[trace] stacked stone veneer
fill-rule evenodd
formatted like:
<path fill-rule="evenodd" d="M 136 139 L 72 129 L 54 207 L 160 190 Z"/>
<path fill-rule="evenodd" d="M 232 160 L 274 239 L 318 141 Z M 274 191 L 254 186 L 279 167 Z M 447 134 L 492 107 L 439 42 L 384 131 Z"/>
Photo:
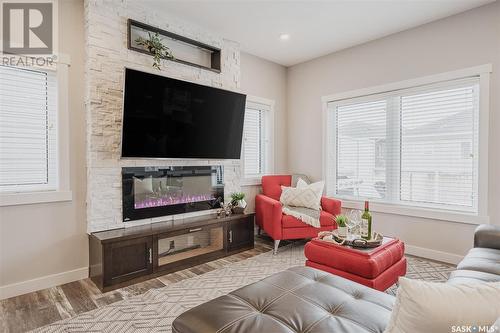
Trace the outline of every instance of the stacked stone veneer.
<path fill-rule="evenodd" d="M 86 0 L 85 5 L 86 53 L 87 51 L 86 78 L 87 178 L 87 219 L 89 232 L 124 227 L 122 220 L 121 168 L 132 166 L 206 165 L 224 164 L 225 194 L 239 190 L 240 176 L 240 161 L 197 160 L 120 159 L 124 73 L 125 67 L 230 90 L 238 90 L 240 75 L 240 53 L 238 44 L 209 34 L 201 28 L 147 9 L 147 2 L 120 0 Z M 162 71 L 151 68 L 153 57 L 127 49 L 127 18 L 130 18 L 221 48 L 222 63 L 221 74 L 169 61 L 163 61 Z M 161 219 L 144 220 L 135 223 L 146 223 L 174 218 L 168 217 Z"/>

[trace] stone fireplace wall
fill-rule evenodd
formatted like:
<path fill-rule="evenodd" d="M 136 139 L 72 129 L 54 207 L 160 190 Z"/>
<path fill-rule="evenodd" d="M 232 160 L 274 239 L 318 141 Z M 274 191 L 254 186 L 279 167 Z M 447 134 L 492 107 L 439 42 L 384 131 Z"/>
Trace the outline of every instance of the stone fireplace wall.
<path fill-rule="evenodd" d="M 124 227 L 122 216 L 121 185 L 121 168 L 139 166 L 198 165 L 224 165 L 225 196 L 240 189 L 240 164 L 238 160 L 165 160 L 143 159 L 120 159 L 120 151 L 124 74 L 124 68 L 126 67 L 197 83 L 237 91 L 240 85 L 240 53 L 238 43 L 226 40 L 208 33 L 201 28 L 153 11 L 146 11 L 140 1 L 114 0 L 107 1 L 85 0 L 86 59 L 86 99 L 87 161 L 87 232 Z M 152 68 L 152 57 L 127 49 L 127 18 L 130 18 L 221 48 L 222 52 L 222 72 L 217 73 L 173 62 L 164 61 L 161 72 Z M 127 222 L 126 225 L 148 223 L 160 220 L 172 219 L 173 216 L 135 222 Z"/>

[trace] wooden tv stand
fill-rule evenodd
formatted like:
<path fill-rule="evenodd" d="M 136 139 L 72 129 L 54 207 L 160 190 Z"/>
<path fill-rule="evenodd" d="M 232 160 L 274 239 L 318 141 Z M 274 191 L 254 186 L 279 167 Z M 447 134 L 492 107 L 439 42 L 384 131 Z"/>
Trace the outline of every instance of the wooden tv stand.
<path fill-rule="evenodd" d="M 103 291 L 107 291 L 154 277 L 187 268 L 219 258 L 250 249 L 254 247 L 254 214 L 235 214 L 228 217 L 219 218 L 214 214 L 145 225 L 93 233 L 89 235 L 89 246 L 90 278 Z"/>

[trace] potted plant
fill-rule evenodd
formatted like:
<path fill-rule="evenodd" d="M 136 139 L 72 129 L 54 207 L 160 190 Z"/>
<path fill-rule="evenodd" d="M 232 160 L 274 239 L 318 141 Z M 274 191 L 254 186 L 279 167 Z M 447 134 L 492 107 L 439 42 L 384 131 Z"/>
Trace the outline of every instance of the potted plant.
<path fill-rule="evenodd" d="M 347 236 L 348 229 L 347 225 L 348 221 L 348 217 L 346 215 L 340 214 L 335 217 L 336 222 L 338 227 L 338 233 L 339 237 L 341 237 L 346 238 Z"/>
<path fill-rule="evenodd" d="M 159 33 L 152 34 L 151 32 L 148 32 L 148 38 L 138 37 L 135 41 L 137 45 L 142 46 L 150 52 L 153 56 L 154 61 L 153 62 L 153 68 L 158 68 L 156 69 L 161 70 L 161 59 L 175 59 L 171 51 L 167 46 L 163 44 L 161 39 Z"/>
<path fill-rule="evenodd" d="M 246 193 L 240 192 L 235 192 L 230 195 L 231 199 L 231 202 L 233 213 L 237 214 L 241 214 L 245 212 L 244 211 L 247 205 L 246 201 L 244 200 L 245 194 Z"/>

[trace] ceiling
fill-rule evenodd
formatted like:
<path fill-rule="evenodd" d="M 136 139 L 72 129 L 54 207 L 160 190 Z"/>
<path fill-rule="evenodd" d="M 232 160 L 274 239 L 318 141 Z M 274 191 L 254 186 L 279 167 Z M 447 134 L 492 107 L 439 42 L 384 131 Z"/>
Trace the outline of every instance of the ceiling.
<path fill-rule="evenodd" d="M 239 42 L 243 51 L 283 65 L 289 66 L 417 26 L 452 15 L 495 1 L 495 0 L 382 0 L 281 1 L 249 1 L 237 0 L 227 1 L 207 0 L 203 1 L 183 0 L 148 0 L 143 2 L 156 10 L 196 24 L 225 38 Z M 279 39 L 280 34 L 289 34 L 290 38 L 285 41 Z"/>

